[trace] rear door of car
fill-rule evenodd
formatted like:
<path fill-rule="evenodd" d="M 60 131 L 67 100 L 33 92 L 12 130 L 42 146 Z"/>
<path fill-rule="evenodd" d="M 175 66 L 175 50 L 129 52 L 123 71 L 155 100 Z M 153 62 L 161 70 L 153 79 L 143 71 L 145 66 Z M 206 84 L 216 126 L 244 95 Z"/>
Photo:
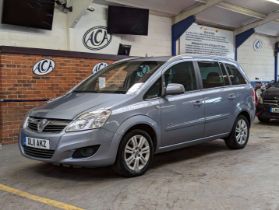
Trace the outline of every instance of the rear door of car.
<path fill-rule="evenodd" d="M 199 69 L 202 85 L 202 92 L 204 96 L 205 114 L 205 137 L 212 137 L 216 135 L 220 135 L 225 134 L 229 132 L 231 128 L 229 126 L 231 121 L 233 106 L 232 101 L 234 97 L 230 89 L 230 83 L 225 69 L 222 64 L 217 61 L 211 60 L 198 60 L 196 63 L 197 68 Z"/>

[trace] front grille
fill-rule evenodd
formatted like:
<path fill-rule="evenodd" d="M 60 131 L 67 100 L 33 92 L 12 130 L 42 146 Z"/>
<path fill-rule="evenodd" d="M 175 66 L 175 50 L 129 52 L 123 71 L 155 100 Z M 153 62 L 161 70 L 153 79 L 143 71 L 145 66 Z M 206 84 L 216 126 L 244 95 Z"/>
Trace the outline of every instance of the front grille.
<path fill-rule="evenodd" d="M 263 100 L 264 104 L 270 105 L 277 106 L 279 105 L 279 100 L 277 99 L 265 99 Z"/>
<path fill-rule="evenodd" d="M 68 125 L 70 121 L 66 120 L 60 120 L 46 119 L 34 118 L 30 117 L 28 120 L 28 128 L 33 131 L 42 132 L 55 133 L 59 133 Z"/>
<path fill-rule="evenodd" d="M 55 150 L 47 150 L 34 148 L 26 146 L 23 146 L 23 149 L 25 154 L 33 157 L 40 158 L 48 159 L 52 158 L 53 155 Z"/>

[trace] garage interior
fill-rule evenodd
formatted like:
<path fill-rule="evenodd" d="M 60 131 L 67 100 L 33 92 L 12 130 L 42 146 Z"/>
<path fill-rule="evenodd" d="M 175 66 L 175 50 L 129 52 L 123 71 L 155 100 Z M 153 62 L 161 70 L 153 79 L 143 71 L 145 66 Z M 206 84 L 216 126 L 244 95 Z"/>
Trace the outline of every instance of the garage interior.
<path fill-rule="evenodd" d="M 127 179 L 114 173 L 111 167 L 99 168 L 84 168 L 52 165 L 24 158 L 18 148 L 18 140 L 19 130 L 28 111 L 64 94 L 104 65 L 109 65 L 119 60 L 134 57 L 193 55 L 221 56 L 237 61 L 243 68 L 253 86 L 278 81 L 279 45 L 279 0 L 178 0 L 174 1 L 156 0 L 56 0 L 50 29 L 41 29 L 9 23 L 5 18 L 8 10 L 8 0 L 0 0 L 0 16 L 3 20 L 0 24 L 0 168 L 0 203 L 2 209 L 252 209 L 268 209 L 279 210 L 279 158 L 277 149 L 279 149 L 279 120 L 273 120 L 267 123 L 260 122 L 256 117 L 251 128 L 249 141 L 245 150 L 228 150 L 222 139 L 190 147 L 156 155 L 149 171 L 143 176 Z M 122 6 L 149 10 L 148 31 L 147 35 L 112 34 L 106 33 L 108 6 Z M 101 44 L 92 42 L 96 29 L 104 36 Z M 37 71 L 44 62 L 48 62 L 48 68 L 52 68 L 50 73 L 45 74 Z M 19 8 L 17 4 L 11 5 L 10 12 Z M 21 0 L 23 6 L 32 0 Z"/>

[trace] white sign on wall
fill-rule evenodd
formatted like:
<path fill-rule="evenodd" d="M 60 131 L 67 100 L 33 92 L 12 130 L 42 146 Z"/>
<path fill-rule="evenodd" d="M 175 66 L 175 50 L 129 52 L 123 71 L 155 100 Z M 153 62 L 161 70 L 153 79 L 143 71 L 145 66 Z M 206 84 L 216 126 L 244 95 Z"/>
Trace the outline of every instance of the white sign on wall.
<path fill-rule="evenodd" d="M 219 29 L 210 27 L 202 26 L 197 24 L 193 24 L 180 38 L 180 54 L 197 55 L 210 55 L 226 57 L 234 59 L 234 39 L 233 32 Z"/>
<path fill-rule="evenodd" d="M 92 72 L 92 74 L 95 74 L 101 70 L 108 66 L 108 64 L 104 62 L 100 62 L 102 63 L 98 63 L 93 67 Z"/>
<path fill-rule="evenodd" d="M 45 59 L 38 61 L 33 67 L 33 73 L 40 76 L 48 74 L 54 70 L 55 68 L 55 62 L 53 60 L 49 59 Z"/>
<path fill-rule="evenodd" d="M 256 51 L 258 51 L 263 48 L 263 42 L 262 41 L 257 39 L 257 40 L 254 41 L 253 45 L 253 49 Z"/>

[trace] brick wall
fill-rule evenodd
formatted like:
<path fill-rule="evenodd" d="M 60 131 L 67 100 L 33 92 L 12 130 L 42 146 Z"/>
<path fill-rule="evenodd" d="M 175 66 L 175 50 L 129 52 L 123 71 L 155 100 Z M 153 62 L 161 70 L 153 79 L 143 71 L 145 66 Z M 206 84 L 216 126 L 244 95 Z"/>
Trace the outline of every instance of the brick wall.
<path fill-rule="evenodd" d="M 0 104 L 0 138 L 1 136 L 0 144 L 16 143 L 20 125 L 25 115 L 28 110 L 45 102 L 33 101 L 35 102 L 3 102 L 3 99 L 23 100 L 33 100 L 50 99 L 63 94 L 83 79 L 90 75 L 92 71 L 92 67 L 99 62 L 104 62 L 111 63 L 113 60 L 107 60 L 87 58 L 78 58 L 58 56 L 27 55 L 23 53 L 18 54 L 1 52 L 0 49 L 0 99 L 2 100 Z M 44 58 L 51 58 L 55 63 L 55 69 L 50 73 L 44 76 L 36 76 L 32 71 L 34 64 Z"/>

